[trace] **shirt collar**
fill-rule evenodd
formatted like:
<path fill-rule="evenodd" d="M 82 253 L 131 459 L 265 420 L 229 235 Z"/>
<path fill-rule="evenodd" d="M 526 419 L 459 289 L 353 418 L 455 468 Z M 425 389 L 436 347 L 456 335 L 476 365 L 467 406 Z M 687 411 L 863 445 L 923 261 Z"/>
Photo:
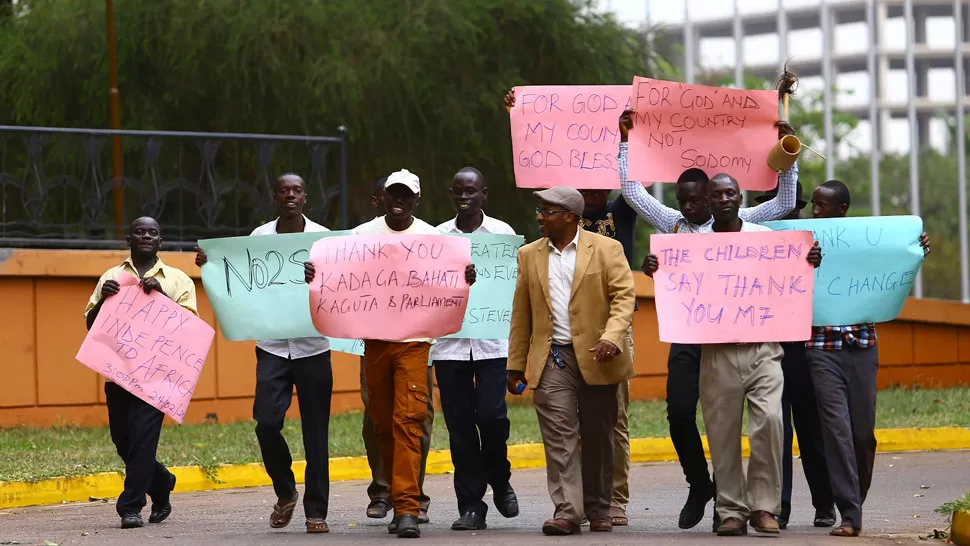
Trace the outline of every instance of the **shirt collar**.
<path fill-rule="evenodd" d="M 571 242 L 566 245 L 563 249 L 563 252 L 571 246 L 572 246 L 576 249 L 578 249 L 579 240 L 581 231 L 585 231 L 581 227 L 577 226 L 577 230 L 576 234 Z M 547 238 L 547 245 L 553 249 L 558 251 L 553 243 Z"/>
<path fill-rule="evenodd" d="M 157 257 L 156 263 L 145 273 L 144 277 L 152 277 L 156 274 L 160 274 L 164 277 L 166 276 L 165 272 L 166 264 L 164 264 L 161 258 Z M 135 278 L 140 277 L 137 269 L 134 265 L 133 261 L 130 256 L 124 260 L 123 265 L 127 265 L 134 274 Z"/>
<path fill-rule="evenodd" d="M 277 226 L 278 228 L 278 222 L 280 217 L 279 216 L 271 222 L 273 231 L 273 233 L 278 233 Z M 311 222 L 306 216 L 301 214 L 304 220 L 304 231 L 305 233 Z"/>
<path fill-rule="evenodd" d="M 483 217 L 481 225 L 472 233 L 492 233 L 492 229 L 490 229 L 491 218 L 483 211 Z M 457 226 L 457 215 L 445 223 L 442 229 L 445 231 L 455 233 L 463 233 Z"/>

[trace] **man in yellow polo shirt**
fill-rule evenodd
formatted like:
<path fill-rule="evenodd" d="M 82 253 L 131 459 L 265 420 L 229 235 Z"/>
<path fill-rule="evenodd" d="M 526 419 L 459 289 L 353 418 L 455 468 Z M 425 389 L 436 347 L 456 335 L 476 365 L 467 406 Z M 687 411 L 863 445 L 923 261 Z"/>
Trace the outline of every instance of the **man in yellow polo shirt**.
<path fill-rule="evenodd" d="M 105 382 L 105 392 L 111 437 L 119 454 L 125 463 L 124 491 L 118 497 L 116 508 L 122 520 L 121 528 L 143 527 L 141 512 L 146 503 L 146 494 L 153 498 L 149 523 L 160 523 L 171 514 L 170 492 L 174 490 L 176 479 L 155 457 L 164 416 L 162 412 L 110 381 Z M 162 241 L 159 224 L 151 217 L 140 217 L 131 224 L 126 240 L 131 254 L 123 263 L 108 270 L 101 276 L 85 310 L 87 329 L 93 325 L 105 300 L 119 292 L 118 276 L 123 272 L 140 279 L 140 285 L 147 295 L 155 289 L 198 316 L 195 286 L 190 277 L 180 270 L 165 264 L 157 255 Z"/>

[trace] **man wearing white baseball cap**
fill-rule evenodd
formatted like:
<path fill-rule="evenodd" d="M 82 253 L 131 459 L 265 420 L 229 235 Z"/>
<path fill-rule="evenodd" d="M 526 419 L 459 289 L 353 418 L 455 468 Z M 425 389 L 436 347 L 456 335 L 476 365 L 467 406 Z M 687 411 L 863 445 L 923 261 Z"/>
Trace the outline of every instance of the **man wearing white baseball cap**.
<path fill-rule="evenodd" d="M 421 490 L 419 484 L 422 465 L 422 427 L 431 397 L 427 382 L 429 354 L 433 338 L 416 338 L 401 340 L 365 339 L 365 380 L 369 398 L 369 409 L 378 440 L 382 460 L 391 463 L 384 466 L 385 481 L 390 484 L 394 518 L 388 526 L 389 532 L 401 538 L 417 538 L 421 536 L 418 523 Z M 416 234 L 441 235 L 441 231 L 412 215 L 420 199 L 420 178 L 403 168 L 387 177 L 382 198 L 385 214 L 354 229 L 353 234 Z M 465 269 L 466 282 L 473 285 L 476 276 L 474 266 L 470 264 Z M 311 282 L 316 273 L 312 263 L 305 262 L 306 278 Z"/>

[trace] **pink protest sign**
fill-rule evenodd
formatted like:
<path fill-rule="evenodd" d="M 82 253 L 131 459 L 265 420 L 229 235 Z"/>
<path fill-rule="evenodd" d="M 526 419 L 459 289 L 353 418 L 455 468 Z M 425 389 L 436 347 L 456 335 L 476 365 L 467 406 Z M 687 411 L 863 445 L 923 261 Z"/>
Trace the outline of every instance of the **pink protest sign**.
<path fill-rule="evenodd" d="M 658 257 L 659 269 L 655 274 L 655 298 L 661 342 L 697 344 L 777 341 L 801 341 L 810 339 L 814 280 L 813 268 L 806 259 L 813 244 L 812 231 L 764 232 L 748 232 L 695 234 L 653 234 L 650 240 L 651 253 Z"/>
<path fill-rule="evenodd" d="M 310 313 L 316 329 L 324 335 L 336 338 L 396 341 L 417 338 L 436 338 L 460 331 L 468 301 L 469 287 L 465 280 L 465 267 L 471 263 L 471 242 L 468 238 L 442 235 L 415 235 L 369 234 L 323 238 L 313 244 L 309 257 L 317 272 L 310 286 Z"/>
<path fill-rule="evenodd" d="M 106 299 L 95 322 L 75 356 L 78 361 L 174 419 L 181 424 L 214 337 L 213 327 L 156 290 L 146 295 L 134 277 L 123 273 L 118 280 L 121 288 L 118 293 Z"/>
<path fill-rule="evenodd" d="M 778 131 L 774 124 L 778 119 L 778 100 L 776 91 L 745 90 L 697 85 L 634 77 L 631 100 L 636 113 L 633 117 L 634 128 L 629 135 L 628 177 L 632 181 L 675 182 L 683 171 L 690 168 L 700 168 L 710 176 L 725 172 L 735 178 L 743 189 L 766 191 L 777 186 L 777 174 L 767 166 L 768 152 L 778 140 Z"/>
<path fill-rule="evenodd" d="M 510 119 L 516 186 L 526 188 L 545 188 L 561 185 L 582 189 L 619 189 L 617 153 L 619 141 L 618 120 L 621 113 L 630 106 L 630 85 L 602 86 L 523 86 L 514 88 L 516 102 L 510 113 Z"/>

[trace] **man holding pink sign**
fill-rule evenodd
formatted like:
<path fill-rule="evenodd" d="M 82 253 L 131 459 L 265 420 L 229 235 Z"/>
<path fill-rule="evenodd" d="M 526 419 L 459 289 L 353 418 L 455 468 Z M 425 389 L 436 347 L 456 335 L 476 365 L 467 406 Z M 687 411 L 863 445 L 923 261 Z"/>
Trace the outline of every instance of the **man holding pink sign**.
<path fill-rule="evenodd" d="M 419 526 L 422 423 L 425 419 L 431 395 L 426 382 L 430 346 L 436 337 L 460 330 L 467 300 L 468 286 L 475 282 L 476 273 L 470 259 L 470 243 L 466 238 L 444 236 L 439 230 L 412 215 L 420 199 L 420 180 L 406 169 L 388 175 L 382 197 L 386 214 L 353 229 L 354 236 L 321 240 L 311 249 L 311 261 L 305 263 L 305 280 L 311 284 L 310 297 L 311 314 L 315 325 L 324 335 L 349 338 L 364 338 L 366 386 L 370 404 L 369 408 L 378 439 L 386 482 L 390 484 L 394 517 L 387 530 L 401 538 L 417 538 L 421 535 Z M 460 266 L 455 265 L 456 248 L 463 245 L 468 260 Z M 399 272 L 397 265 L 412 259 L 407 273 Z M 440 236 L 437 246 L 424 236 Z M 389 292 L 392 287 L 402 287 L 394 294 Z M 417 272 L 423 262 L 427 268 Z M 431 272 L 440 262 L 441 268 Z"/>
<path fill-rule="evenodd" d="M 170 494 L 176 483 L 176 476 L 155 458 L 164 416 L 162 411 L 128 390 L 143 391 L 135 376 L 145 377 L 135 372 L 111 375 L 114 379 L 125 380 L 126 389 L 109 378 L 104 385 L 111 438 L 125 464 L 124 490 L 117 499 L 116 508 L 122 519 L 121 528 L 143 527 L 141 512 L 146 503 L 146 494 L 153 499 L 149 523 L 161 523 L 171 514 Z M 138 278 L 138 290 L 147 295 L 157 291 L 194 315 L 198 315 L 194 282 L 182 271 L 163 263 L 157 256 L 161 243 L 160 227 L 152 217 L 141 217 L 132 222 L 126 240 L 132 254 L 123 263 L 108 270 L 102 275 L 85 309 L 86 326 L 91 331 L 107 301 L 116 301 L 123 284 L 132 285 Z M 150 336 L 140 333 L 129 338 L 132 328 L 131 323 L 118 326 L 119 339 L 128 339 L 131 345 L 124 348 L 125 354 L 154 344 L 171 342 L 160 336 Z M 151 375 L 170 374 L 170 370 L 159 364 Z M 136 315 L 152 313 L 151 304 L 145 302 Z M 200 369 L 206 353 L 192 359 Z M 86 339 L 78 357 L 81 361 L 90 340 Z M 154 322 L 158 322 L 159 306 Z M 119 333 L 123 328 L 128 335 Z"/>
<path fill-rule="evenodd" d="M 796 340 L 810 337 L 810 313 L 806 313 L 801 325 L 788 324 L 798 315 L 793 308 L 786 310 L 785 317 L 774 330 L 763 327 L 773 316 L 771 307 L 751 305 L 755 298 L 774 297 L 780 307 L 793 299 L 803 299 L 803 307 L 810 309 L 813 277 L 810 270 L 798 272 L 790 259 L 803 256 L 813 268 L 821 264 L 821 251 L 816 243 L 808 249 L 804 249 L 811 237 L 800 243 L 794 239 L 787 244 L 729 247 L 723 244 L 699 252 L 664 252 L 662 265 L 657 255 L 651 253 L 645 263 L 645 272 L 651 276 L 659 270 L 669 270 L 690 261 L 727 263 L 755 261 L 759 267 L 779 266 L 790 274 L 781 282 L 782 276 L 750 279 L 740 274 L 719 274 L 714 281 L 690 273 L 668 274 L 663 287 L 678 293 L 684 290 L 699 296 L 703 285 L 715 283 L 716 291 L 739 300 L 736 311 L 713 305 L 714 309 L 688 308 L 687 321 L 691 326 L 675 328 L 668 333 L 680 341 L 703 343 L 700 367 L 699 393 L 717 488 L 716 509 L 721 521 L 717 531 L 718 536 L 746 536 L 749 522 L 758 532 L 777 534 L 780 527 L 774 516 L 780 511 L 782 483 L 782 348 L 774 339 Z M 713 215 L 712 229 L 716 233 L 745 232 L 771 232 L 768 228 L 741 219 L 738 214 L 742 197 L 737 182 L 729 175 L 717 174 L 708 183 L 709 205 Z M 740 445 L 742 410 L 747 401 L 751 452 L 746 477 L 743 470 Z M 721 325 L 714 328 L 700 329 L 702 339 L 687 339 L 699 320 L 704 326 Z M 674 322 L 670 317 L 660 317 L 662 288 L 658 287 L 658 321 L 662 324 Z M 675 307 L 679 315 L 681 305 Z"/>

